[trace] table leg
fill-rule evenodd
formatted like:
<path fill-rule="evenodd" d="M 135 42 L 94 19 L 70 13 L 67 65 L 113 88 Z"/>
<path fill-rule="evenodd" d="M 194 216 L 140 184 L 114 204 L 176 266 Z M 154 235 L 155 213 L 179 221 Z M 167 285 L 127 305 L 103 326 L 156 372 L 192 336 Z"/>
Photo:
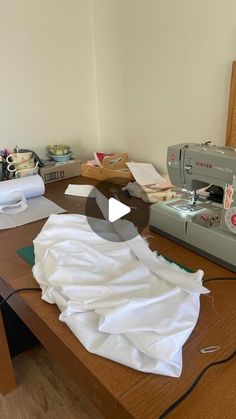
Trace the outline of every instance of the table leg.
<path fill-rule="evenodd" d="M 17 384 L 16 383 L 15 376 L 13 368 L 12 360 L 11 359 L 7 340 L 5 330 L 4 324 L 3 322 L 1 308 L 0 310 L 0 392 L 2 395 L 6 395 L 8 393 L 12 390 L 16 388 Z"/>

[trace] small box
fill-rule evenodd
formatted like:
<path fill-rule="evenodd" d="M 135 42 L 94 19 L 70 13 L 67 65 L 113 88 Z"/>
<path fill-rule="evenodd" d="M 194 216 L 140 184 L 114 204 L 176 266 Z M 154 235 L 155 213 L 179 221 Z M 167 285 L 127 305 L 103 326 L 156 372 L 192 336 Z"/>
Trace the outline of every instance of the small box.
<path fill-rule="evenodd" d="M 82 175 L 86 177 L 88 177 L 102 181 L 105 181 L 121 185 L 122 186 L 126 186 L 130 181 L 134 181 L 132 174 L 129 170 L 114 170 L 102 167 L 101 167 L 90 165 L 86 163 L 82 163 L 81 167 L 82 169 Z"/>
<path fill-rule="evenodd" d="M 41 167 L 39 171 L 40 176 L 42 177 L 45 184 L 48 183 L 77 176 L 81 175 L 81 161 L 79 160 L 73 159 L 64 162 L 60 162 L 53 164 L 55 165 L 49 166 Z"/>

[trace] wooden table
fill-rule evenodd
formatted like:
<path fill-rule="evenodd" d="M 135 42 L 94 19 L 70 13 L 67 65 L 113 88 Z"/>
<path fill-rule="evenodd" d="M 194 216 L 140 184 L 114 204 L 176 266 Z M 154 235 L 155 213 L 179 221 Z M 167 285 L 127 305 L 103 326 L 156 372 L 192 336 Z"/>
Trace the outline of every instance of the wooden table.
<path fill-rule="evenodd" d="M 211 362 L 228 356 L 236 347 L 236 305 L 236 283 L 217 281 L 207 284 L 212 291 L 211 296 L 201 296 L 201 308 L 198 323 L 183 349 L 183 372 L 179 379 L 143 373 L 90 353 L 78 341 L 66 325 L 58 320 L 59 312 L 58 308 L 41 300 L 41 292 L 21 292 L 14 295 L 8 300 L 9 304 L 49 352 L 65 369 L 106 418 L 156 418 L 187 389 L 201 370 Z M 234 359 L 228 363 L 214 367 L 207 372 L 192 394 L 172 413 L 170 417 L 183 418 L 201 418 L 204 414 L 209 418 L 229 418 L 236 417 L 236 363 Z M 16 253 L 17 249 L 30 245 L 41 229 L 46 220 L 42 220 L 14 229 L 0 230 L 1 257 L 0 262 L 0 294 L 5 298 L 14 288 L 38 286 L 31 273 L 31 268 Z M 147 227 L 144 235 L 152 234 L 149 240 L 151 248 L 174 260 L 195 270 L 201 267 L 207 276 L 233 276 L 231 272 L 152 232 Z M 63 195 L 68 183 L 96 183 L 90 179 L 79 177 L 50 184 L 46 186 L 46 196 L 73 213 L 85 213 L 85 199 Z M 16 387 L 13 369 L 9 353 L 3 325 L 0 317 L 0 391 L 4 395 Z M 218 344 L 221 350 L 211 354 L 202 354 L 199 349 Z"/>

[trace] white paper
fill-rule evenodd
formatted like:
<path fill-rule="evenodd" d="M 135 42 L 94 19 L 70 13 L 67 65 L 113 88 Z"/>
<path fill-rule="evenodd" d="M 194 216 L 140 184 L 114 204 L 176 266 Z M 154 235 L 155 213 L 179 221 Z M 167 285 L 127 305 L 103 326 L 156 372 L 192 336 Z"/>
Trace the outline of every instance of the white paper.
<path fill-rule="evenodd" d="M 39 175 L 32 175 L 34 176 L 30 176 L 9 180 L 0 182 L 0 196 L 10 193 L 8 192 L 19 191 L 26 197 L 24 198 L 32 198 L 38 196 L 43 195 L 45 191 L 45 187 L 44 183 L 42 179 Z"/>
<path fill-rule="evenodd" d="M 66 211 L 53 202 L 42 196 L 38 196 L 40 197 L 35 197 L 27 200 L 27 204 L 28 206 L 26 210 L 20 213 L 12 214 L 0 214 L 0 229 L 4 229 L 17 227 L 41 219 L 49 217 L 52 214 L 58 214 Z"/>
<path fill-rule="evenodd" d="M 142 163 L 128 162 L 130 163 L 126 163 L 135 179 L 139 185 L 146 186 L 144 185 L 158 184 L 163 183 L 165 180 L 157 171 L 152 164 L 146 163 Z"/>
<path fill-rule="evenodd" d="M 20 192 L 22 196 L 22 202 L 24 201 L 23 197 L 28 199 L 25 199 L 27 207 L 24 211 L 15 213 L 10 213 L 8 205 L 8 215 L 6 212 L 0 214 L 0 229 L 13 228 L 19 226 L 38 220 L 49 217 L 50 215 L 65 212 L 65 210 L 46 198 L 42 196 L 45 191 L 45 186 L 42 178 L 38 175 L 29 176 L 0 182 L 0 194 L 2 202 L 7 201 L 10 193 L 14 194 L 14 192 Z"/>
<path fill-rule="evenodd" d="M 90 185 L 85 185 L 69 184 L 65 192 L 65 195 L 71 195 L 83 197 L 95 197 L 95 190 L 94 186 Z"/>

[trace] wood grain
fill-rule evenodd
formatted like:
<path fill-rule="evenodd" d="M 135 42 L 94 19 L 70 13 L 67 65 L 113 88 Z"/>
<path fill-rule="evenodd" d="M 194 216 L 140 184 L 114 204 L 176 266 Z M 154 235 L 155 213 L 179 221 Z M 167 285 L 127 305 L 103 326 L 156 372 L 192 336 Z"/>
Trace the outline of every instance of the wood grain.
<path fill-rule="evenodd" d="M 11 306 L 57 362 L 62 365 L 69 375 L 83 392 L 88 395 L 93 404 L 108 418 L 137 418 L 144 419 L 155 418 L 181 394 L 193 380 L 198 372 L 213 359 L 220 359 L 235 349 L 235 334 L 236 318 L 235 314 L 236 282 L 213 282 L 206 285 L 212 290 L 211 297 L 202 296 L 200 316 L 196 327 L 185 346 L 183 353 L 183 373 L 180 379 L 175 379 L 137 371 L 90 353 L 85 349 L 65 325 L 58 320 L 59 311 L 56 307 L 41 300 L 40 293 L 24 292 L 15 295 L 8 301 Z M 15 253 L 18 248 L 30 245 L 43 226 L 44 220 L 13 229 L 0 231 L 1 260 L 0 269 L 0 274 L 3 278 L 0 282 L 0 295 L 7 296 L 12 289 L 19 287 L 38 286 L 31 273 L 31 268 Z M 219 367 L 213 371 L 209 371 L 204 382 L 199 384 L 197 391 L 184 403 L 178 408 L 179 417 L 191 417 L 191 400 L 195 407 L 195 417 L 201 417 L 202 390 L 207 391 L 205 386 L 211 386 L 218 394 L 223 382 L 226 399 L 216 400 L 220 405 L 219 409 L 222 413 L 225 404 L 225 418 L 234 412 L 236 417 L 236 407 L 233 401 L 236 385 L 232 390 L 233 371 L 236 377 L 236 362 L 232 360 L 229 367 Z M 202 269 L 207 276 L 231 276 L 232 272 L 150 231 L 148 227 L 143 231 L 143 236 L 149 236 L 150 247 L 181 264 L 189 266 L 193 270 Z M 78 177 L 69 180 L 48 184 L 46 188 L 46 196 L 72 213 L 85 213 L 85 199 L 63 195 L 68 183 L 85 183 L 96 184 L 93 180 Z M 215 345 L 219 344 L 222 349 L 213 355 L 203 357 L 199 350 L 203 346 Z M 215 398 L 208 400 L 209 410 L 215 413 Z M 219 382 L 216 383 L 216 372 Z M 207 395 L 204 402 L 206 407 Z M 207 416 L 212 418 L 219 416 Z M 226 405 L 231 402 L 231 406 Z"/>
<path fill-rule="evenodd" d="M 228 112 L 227 122 L 226 137 L 226 146 L 235 147 L 236 149 L 236 61 L 233 61 L 232 68 L 231 80 L 229 97 Z"/>
<path fill-rule="evenodd" d="M 0 393 L 4 395 L 16 387 L 16 383 L 15 376 L 11 360 L 7 341 L 3 322 L 1 310 L 0 311 Z"/>
<path fill-rule="evenodd" d="M 86 177 L 90 177 L 94 179 L 102 181 L 106 181 L 106 180 L 112 183 L 124 186 L 129 182 L 134 180 L 134 179 L 130 171 L 114 170 L 111 169 L 107 167 L 103 167 L 93 166 L 86 163 L 82 163 L 81 166 L 82 175 Z"/>
<path fill-rule="evenodd" d="M 219 318 L 210 328 L 206 328 L 204 332 L 196 336 L 194 340 L 187 342 L 184 348 L 183 361 L 184 365 L 183 372 L 180 378 L 176 379 L 165 377 L 150 375 L 129 390 L 122 398 L 128 409 L 135 418 L 144 418 L 148 408 L 148 419 L 156 418 L 156 413 L 163 411 L 171 404 L 165 395 L 168 393 L 168 398 L 173 401 L 179 398 L 188 388 L 202 369 L 210 363 L 217 360 L 228 356 L 231 352 L 235 345 L 236 327 L 236 321 L 232 325 L 231 318 L 235 318 L 236 310 L 234 310 L 233 317 L 231 312 Z M 220 345 L 220 350 L 211 354 L 201 354 L 200 349 L 213 345 Z M 212 384 L 214 380 L 214 369 L 207 371 L 206 375 Z M 236 396 L 236 388 L 234 387 L 230 392 Z M 233 404 L 236 413 L 236 398 Z M 158 398 L 154 397 L 158 390 Z M 194 395 L 190 398 L 194 401 Z M 221 370 L 220 366 L 215 368 Z M 234 362 L 232 360 L 231 367 Z M 231 386 L 227 386 L 227 390 Z"/>
<path fill-rule="evenodd" d="M 14 367 L 19 385 L 16 390 L 12 391 L 8 396 L 0 396 L 0 415 L 1 419 L 34 419 L 32 418 L 43 419 L 100 419 L 101 415 L 94 408 L 91 402 L 79 391 L 77 386 L 58 365 L 43 348 L 40 344 L 21 354 L 14 358 Z"/>

